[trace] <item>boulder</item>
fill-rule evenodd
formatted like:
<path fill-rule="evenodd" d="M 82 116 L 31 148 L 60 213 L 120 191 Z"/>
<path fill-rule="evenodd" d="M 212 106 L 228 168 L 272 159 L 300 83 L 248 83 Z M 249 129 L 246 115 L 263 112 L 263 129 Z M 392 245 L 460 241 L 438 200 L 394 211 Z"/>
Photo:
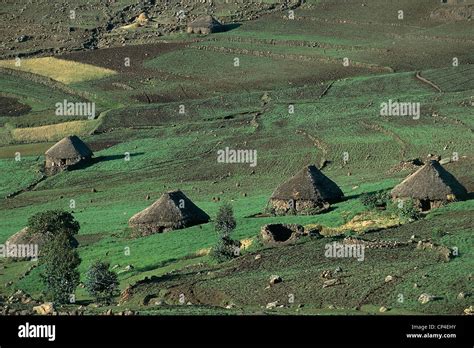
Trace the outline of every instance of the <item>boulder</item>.
<path fill-rule="evenodd" d="M 270 281 L 270 285 L 275 285 L 275 284 L 283 282 L 283 280 L 280 276 L 276 275 L 272 275 L 270 278 L 269 283 Z"/>

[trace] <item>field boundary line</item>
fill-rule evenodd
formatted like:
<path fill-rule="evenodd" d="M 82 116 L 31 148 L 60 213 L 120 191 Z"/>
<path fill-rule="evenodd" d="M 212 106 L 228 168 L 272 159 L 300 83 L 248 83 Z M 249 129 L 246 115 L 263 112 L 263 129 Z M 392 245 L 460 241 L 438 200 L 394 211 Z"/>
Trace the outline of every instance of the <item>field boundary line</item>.
<path fill-rule="evenodd" d="M 440 87 L 433 82 L 421 76 L 421 72 L 417 71 L 419 72 L 416 72 L 415 77 L 420 81 L 431 86 L 432 87 L 440 93 L 442 93 L 442 91 Z"/>
<path fill-rule="evenodd" d="M 188 45 L 186 48 L 223 53 L 239 54 L 260 57 L 306 62 L 315 62 L 335 64 L 342 64 L 339 60 L 327 57 L 314 57 L 302 55 L 288 54 L 283 54 L 254 50 L 242 49 L 225 47 L 211 46 L 196 46 Z M 374 64 L 352 61 L 350 66 L 358 68 L 365 68 L 373 71 L 382 72 L 388 72 L 393 73 L 394 69 L 390 67 L 382 66 Z"/>

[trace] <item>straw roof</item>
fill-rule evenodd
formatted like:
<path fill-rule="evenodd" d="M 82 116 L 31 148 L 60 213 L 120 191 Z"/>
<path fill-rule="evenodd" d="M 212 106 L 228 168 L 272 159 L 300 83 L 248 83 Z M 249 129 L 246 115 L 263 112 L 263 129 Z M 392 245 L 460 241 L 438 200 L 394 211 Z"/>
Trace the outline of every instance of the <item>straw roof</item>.
<path fill-rule="evenodd" d="M 83 157 L 87 158 L 92 156 L 93 154 L 89 147 L 79 138 L 77 136 L 73 135 L 64 138 L 58 142 L 46 151 L 45 155 L 52 158 L 63 159 L 69 159 Z"/>
<path fill-rule="evenodd" d="M 129 223 L 132 226 L 143 227 L 146 229 L 151 229 L 156 232 L 160 232 L 164 229 L 177 229 L 208 222 L 210 218 L 207 214 L 193 203 L 190 199 L 186 197 L 184 193 L 178 190 L 165 193 L 153 204 L 130 218 Z"/>
<path fill-rule="evenodd" d="M 404 180 L 391 191 L 392 197 L 397 198 L 410 198 L 422 200 L 441 201 L 449 200 L 448 196 L 453 196 L 457 199 L 462 199 L 467 195 L 467 191 L 465 187 L 437 161 L 431 160 L 426 164 Z"/>
<path fill-rule="evenodd" d="M 43 246 L 47 241 L 47 236 L 46 234 L 36 233 L 29 233 L 27 226 L 21 230 L 12 235 L 9 239 L 8 237 L 7 243 L 19 245 L 20 244 L 38 244 L 39 247 Z"/>
<path fill-rule="evenodd" d="M 327 177 L 318 169 L 313 165 L 307 165 L 294 176 L 276 188 L 270 199 L 287 200 L 293 199 L 296 200 L 308 200 L 315 201 L 334 202 L 339 200 L 343 197 L 343 193 L 336 183 L 335 183 Z"/>

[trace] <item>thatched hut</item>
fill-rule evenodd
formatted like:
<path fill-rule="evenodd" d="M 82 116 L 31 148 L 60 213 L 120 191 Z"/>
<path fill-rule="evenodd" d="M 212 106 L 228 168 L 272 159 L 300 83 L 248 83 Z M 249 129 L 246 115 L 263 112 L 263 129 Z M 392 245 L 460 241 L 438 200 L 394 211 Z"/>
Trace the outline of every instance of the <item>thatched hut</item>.
<path fill-rule="evenodd" d="M 64 138 L 47 150 L 45 154 L 45 169 L 48 174 L 53 174 L 66 169 L 74 165 L 77 165 L 91 160 L 93 154 L 89 147 L 79 138 L 77 136 L 73 135 Z"/>
<path fill-rule="evenodd" d="M 404 180 L 391 191 L 392 199 L 401 200 L 413 199 L 421 211 L 426 211 L 440 206 L 451 201 L 464 199 L 467 195 L 467 190 L 463 185 L 437 161 L 431 160 Z"/>
<path fill-rule="evenodd" d="M 207 214 L 193 203 L 190 199 L 186 197 L 184 193 L 179 191 L 171 191 L 163 194 L 157 201 L 147 208 L 131 217 L 129 221 L 129 226 L 133 228 L 139 235 L 143 236 L 187 227 L 208 222 L 210 218 Z"/>
<path fill-rule="evenodd" d="M 222 24 L 210 15 L 206 15 L 196 18 L 195 20 L 188 24 L 187 33 L 192 34 L 192 33 L 197 34 L 207 34 L 220 31 L 222 30 Z"/>
<path fill-rule="evenodd" d="M 269 202 L 270 208 L 275 214 L 280 215 L 295 213 L 306 214 L 314 214 L 326 210 L 330 203 L 339 202 L 343 197 L 343 193 L 337 185 L 313 165 L 306 166 L 294 176 L 279 186 L 273 193 Z"/>

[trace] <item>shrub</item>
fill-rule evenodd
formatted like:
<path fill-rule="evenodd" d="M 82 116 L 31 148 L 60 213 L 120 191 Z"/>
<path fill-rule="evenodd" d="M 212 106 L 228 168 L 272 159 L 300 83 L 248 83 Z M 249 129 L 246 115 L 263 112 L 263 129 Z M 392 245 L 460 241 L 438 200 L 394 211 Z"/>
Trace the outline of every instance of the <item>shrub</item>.
<path fill-rule="evenodd" d="M 240 249 L 240 242 L 232 240 L 230 237 L 231 232 L 236 228 L 236 221 L 234 217 L 232 206 L 225 204 L 220 207 L 215 220 L 215 228 L 219 235 L 219 239 L 216 245 L 211 249 L 210 258 L 218 262 L 225 262 L 239 255 Z"/>
<path fill-rule="evenodd" d="M 398 214 L 401 220 L 414 221 L 421 219 L 421 215 L 419 211 L 416 203 L 411 199 L 408 200 L 397 202 L 398 212 Z"/>
<path fill-rule="evenodd" d="M 210 254 L 210 258 L 218 262 L 223 262 L 228 261 L 239 255 L 239 251 L 240 243 L 229 238 L 219 238 L 219 239 L 216 245 L 211 249 Z"/>
<path fill-rule="evenodd" d="M 385 208 L 390 200 L 390 196 L 388 192 L 386 191 L 377 191 L 379 192 L 369 193 L 365 193 L 361 195 L 360 199 L 363 205 L 370 209 L 383 208 Z"/>
<path fill-rule="evenodd" d="M 215 226 L 216 231 L 221 235 L 221 237 L 229 236 L 231 232 L 235 229 L 236 225 L 236 221 L 233 215 L 233 210 L 231 204 L 223 204 L 219 209 L 216 217 Z"/>
<path fill-rule="evenodd" d="M 97 261 L 90 266 L 86 274 L 85 286 L 89 294 L 98 302 L 109 304 L 114 296 L 115 296 L 118 289 L 119 282 L 118 284 L 117 274 L 109 269 L 109 264 L 101 261 Z"/>
<path fill-rule="evenodd" d="M 45 244 L 40 260 L 40 264 L 44 267 L 41 276 L 45 289 L 46 294 L 55 302 L 62 303 L 66 303 L 70 302 L 71 295 L 73 295 L 79 283 L 79 274 L 78 267 L 81 261 L 76 249 L 71 244 L 71 238 L 66 232 L 60 232 Z"/>

